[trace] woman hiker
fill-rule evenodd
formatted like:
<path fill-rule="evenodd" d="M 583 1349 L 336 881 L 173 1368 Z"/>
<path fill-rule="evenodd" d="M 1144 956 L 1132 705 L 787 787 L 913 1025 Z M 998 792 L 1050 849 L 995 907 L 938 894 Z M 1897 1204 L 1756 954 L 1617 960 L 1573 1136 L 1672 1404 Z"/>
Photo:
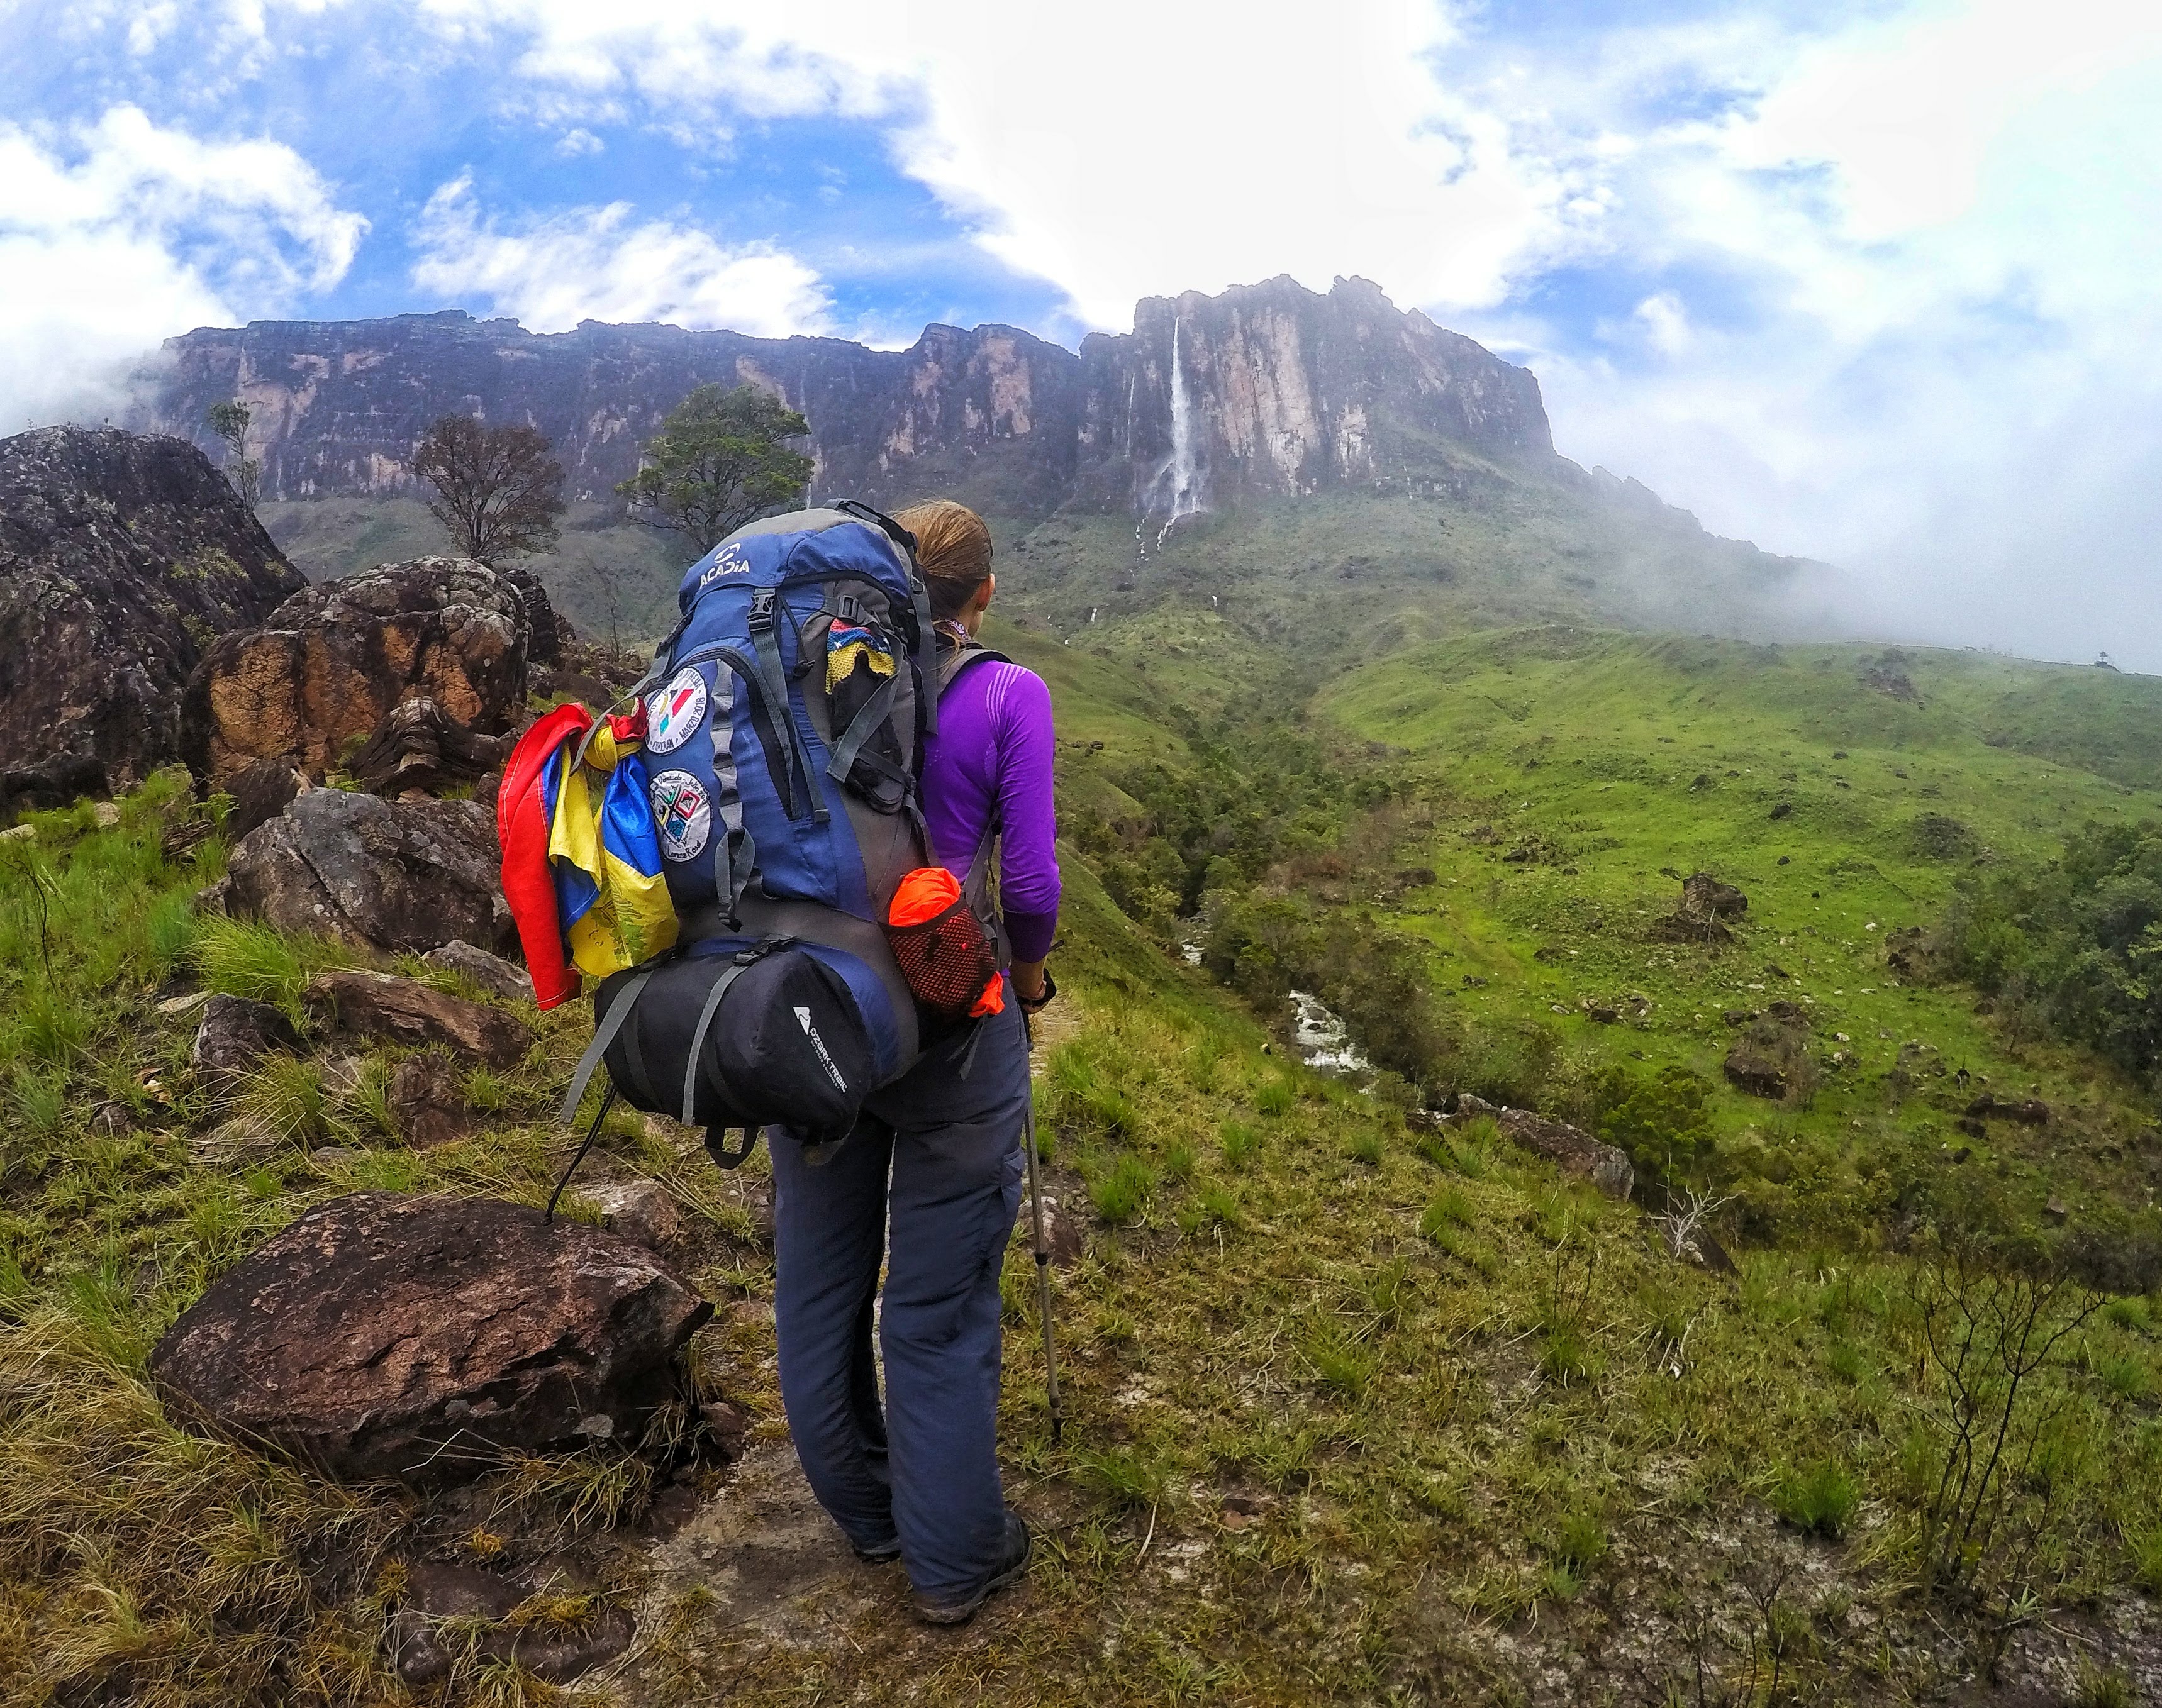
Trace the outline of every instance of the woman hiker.
<path fill-rule="evenodd" d="M 922 788 L 933 858 L 962 877 L 988 836 L 996 835 L 1003 929 L 1012 956 L 1004 1008 L 932 1048 L 909 1074 L 870 1098 L 851 1138 L 823 1164 L 807 1165 L 800 1145 L 774 1145 L 779 1374 L 790 1430 L 810 1487 L 865 1561 L 904 1563 L 919 1616 L 934 1624 L 960 1624 L 1027 1565 L 1030 1533 L 1003 1500 L 995 1439 L 1001 1355 L 1000 1274 L 1021 1196 L 1029 1068 L 1023 1021 L 1054 993 L 1046 968 L 1059 900 L 1052 794 L 1054 735 L 1049 690 L 1036 674 L 1005 661 L 979 659 L 964 666 L 938 702 L 937 734 L 927 742 Z M 990 531 L 973 510 L 943 499 L 902 510 L 896 519 L 914 534 L 944 657 L 974 638 L 995 591 Z M 882 1408 L 872 1349 L 873 1322 L 878 1322 L 885 1382 Z M 882 1311 L 874 1313 L 882 1258 L 886 1269 Z"/>

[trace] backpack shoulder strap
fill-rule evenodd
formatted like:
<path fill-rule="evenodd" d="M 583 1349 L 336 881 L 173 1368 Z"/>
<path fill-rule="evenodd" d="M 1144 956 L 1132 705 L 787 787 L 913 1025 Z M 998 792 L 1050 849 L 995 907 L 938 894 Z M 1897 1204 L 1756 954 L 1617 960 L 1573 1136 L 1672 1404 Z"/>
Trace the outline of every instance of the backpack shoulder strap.
<path fill-rule="evenodd" d="M 943 638 L 937 654 L 937 687 L 941 696 L 952 687 L 953 684 L 967 668 L 980 661 L 1011 664 L 1012 660 L 1005 654 L 974 640 L 948 644 Z"/>

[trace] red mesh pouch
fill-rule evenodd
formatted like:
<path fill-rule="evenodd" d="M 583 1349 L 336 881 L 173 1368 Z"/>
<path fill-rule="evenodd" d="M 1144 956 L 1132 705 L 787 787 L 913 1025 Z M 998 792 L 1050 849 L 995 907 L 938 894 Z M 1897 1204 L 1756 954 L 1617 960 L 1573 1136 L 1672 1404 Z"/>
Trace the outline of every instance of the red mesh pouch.
<path fill-rule="evenodd" d="M 908 874 L 898 887 L 883 931 L 911 993 L 931 1015 L 947 1023 L 1003 1011 L 1003 989 L 996 945 L 963 897 L 958 882 L 943 867 L 923 867 Z"/>

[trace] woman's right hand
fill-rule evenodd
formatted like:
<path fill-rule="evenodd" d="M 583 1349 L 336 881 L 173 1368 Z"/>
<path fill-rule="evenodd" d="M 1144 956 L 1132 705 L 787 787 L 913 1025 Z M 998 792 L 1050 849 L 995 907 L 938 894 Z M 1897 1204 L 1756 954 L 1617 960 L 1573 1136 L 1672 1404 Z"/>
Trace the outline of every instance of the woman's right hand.
<path fill-rule="evenodd" d="M 1056 986 L 1048 976 L 1047 961 L 1041 960 L 1031 962 L 1016 962 L 1010 971 L 1016 997 L 1024 1011 L 1032 1013 L 1047 1004 L 1056 993 Z"/>

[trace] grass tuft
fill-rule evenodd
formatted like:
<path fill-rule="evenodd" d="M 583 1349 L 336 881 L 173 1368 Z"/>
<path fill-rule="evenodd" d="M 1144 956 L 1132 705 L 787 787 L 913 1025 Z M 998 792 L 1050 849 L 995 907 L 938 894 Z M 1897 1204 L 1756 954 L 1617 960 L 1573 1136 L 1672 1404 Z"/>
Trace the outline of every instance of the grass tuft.
<path fill-rule="evenodd" d="M 1235 1121 L 1225 1121 L 1221 1126 L 1219 1137 L 1226 1164 L 1235 1169 L 1242 1168 L 1258 1149 L 1261 1137 L 1260 1132 L 1251 1125 Z"/>
<path fill-rule="evenodd" d="M 1798 1528 L 1835 1540 L 1846 1535 L 1862 1500 L 1862 1485 L 1842 1465 L 1826 1459 L 1802 1468 L 1783 1467 L 1777 1477 L 1771 1494 L 1771 1503 L 1782 1519 Z"/>
<path fill-rule="evenodd" d="M 1096 1494 L 1115 1503 L 1130 1508 L 1154 1507 L 1162 1500 L 1170 1478 L 1163 1462 L 1131 1446 L 1117 1445 L 1099 1450 L 1085 1450 L 1074 1455 L 1074 1463 L 1085 1485 Z"/>
<path fill-rule="evenodd" d="M 1460 1187 L 1448 1186 L 1437 1192 L 1426 1205 L 1420 1220 L 1419 1231 L 1423 1237 L 1441 1244 L 1452 1230 L 1470 1226 L 1475 1215 L 1470 1198 Z"/>
<path fill-rule="evenodd" d="M 1089 1181 L 1091 1200 L 1099 1216 L 1110 1226 L 1119 1226 L 1131 1221 L 1141 1211 L 1155 1189 L 1156 1178 L 1152 1170 L 1139 1158 L 1130 1154 L 1120 1156 L 1109 1169 L 1098 1171 Z"/>

